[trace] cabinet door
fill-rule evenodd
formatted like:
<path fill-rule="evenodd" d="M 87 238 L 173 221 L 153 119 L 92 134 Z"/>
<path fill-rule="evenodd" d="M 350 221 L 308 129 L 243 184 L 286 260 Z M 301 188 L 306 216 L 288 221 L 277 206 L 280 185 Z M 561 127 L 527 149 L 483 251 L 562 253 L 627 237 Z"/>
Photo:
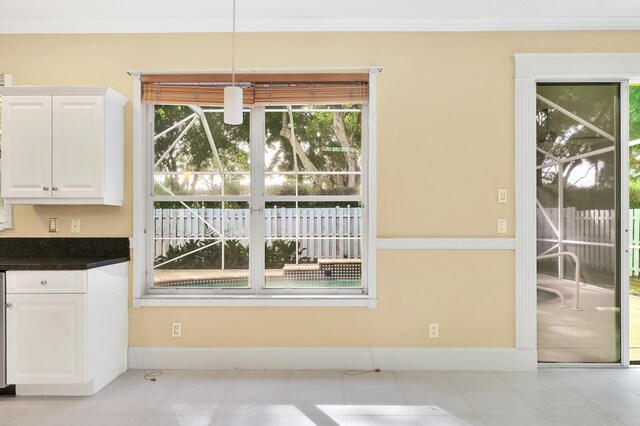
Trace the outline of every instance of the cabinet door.
<path fill-rule="evenodd" d="M 52 164 L 51 151 L 52 113 L 51 96 L 2 96 L 2 196 L 10 198 L 51 198 L 51 168 Z"/>
<path fill-rule="evenodd" d="M 7 347 L 7 379 L 10 384 L 79 384 L 88 382 L 87 363 L 86 308 L 86 294 L 7 294 L 7 301 L 10 305 L 6 311 Z"/>
<path fill-rule="evenodd" d="M 53 173 L 52 184 L 54 198 L 84 198 L 101 197 L 103 193 L 104 159 L 104 101 L 102 96 L 53 96 Z"/>

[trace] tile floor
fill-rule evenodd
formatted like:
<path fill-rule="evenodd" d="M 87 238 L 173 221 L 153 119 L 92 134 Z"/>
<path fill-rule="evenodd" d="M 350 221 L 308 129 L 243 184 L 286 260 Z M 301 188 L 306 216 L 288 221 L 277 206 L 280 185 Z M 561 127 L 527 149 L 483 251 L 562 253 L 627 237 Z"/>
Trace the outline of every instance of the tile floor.
<path fill-rule="evenodd" d="M 328 425 L 332 426 L 459 425 L 640 425 L 640 369 L 541 369 L 537 372 L 510 373 L 478 372 L 383 372 L 360 375 L 346 375 L 339 371 L 266 371 L 166 370 L 155 382 L 145 381 L 143 372 L 134 370 L 126 372 L 98 394 L 92 397 L 0 398 L 0 425 L 97 425 L 112 426 L 147 425 L 162 426 L 169 425 L 192 426 L 219 425 L 242 426 L 287 426 Z"/>

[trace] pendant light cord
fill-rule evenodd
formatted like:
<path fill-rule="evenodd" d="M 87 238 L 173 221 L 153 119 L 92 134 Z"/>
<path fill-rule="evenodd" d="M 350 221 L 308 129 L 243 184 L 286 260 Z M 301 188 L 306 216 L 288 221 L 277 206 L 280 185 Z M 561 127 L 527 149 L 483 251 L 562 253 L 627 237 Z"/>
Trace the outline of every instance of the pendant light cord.
<path fill-rule="evenodd" d="M 232 24 L 232 86 L 235 86 L 235 43 L 236 21 L 236 0 L 233 0 Z"/>

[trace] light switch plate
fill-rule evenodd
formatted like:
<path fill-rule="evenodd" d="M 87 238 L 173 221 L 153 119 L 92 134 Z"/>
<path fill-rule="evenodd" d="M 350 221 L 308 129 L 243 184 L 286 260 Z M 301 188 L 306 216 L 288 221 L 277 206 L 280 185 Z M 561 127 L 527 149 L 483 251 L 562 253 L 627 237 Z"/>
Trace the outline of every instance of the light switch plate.
<path fill-rule="evenodd" d="M 505 188 L 498 188 L 498 194 L 497 201 L 500 205 L 501 204 L 507 203 L 507 189 Z"/>
<path fill-rule="evenodd" d="M 497 227 L 497 231 L 499 234 L 503 234 L 507 233 L 507 219 L 498 219 Z"/>
<path fill-rule="evenodd" d="M 58 218 L 49 218 L 49 232 L 58 232 Z"/>

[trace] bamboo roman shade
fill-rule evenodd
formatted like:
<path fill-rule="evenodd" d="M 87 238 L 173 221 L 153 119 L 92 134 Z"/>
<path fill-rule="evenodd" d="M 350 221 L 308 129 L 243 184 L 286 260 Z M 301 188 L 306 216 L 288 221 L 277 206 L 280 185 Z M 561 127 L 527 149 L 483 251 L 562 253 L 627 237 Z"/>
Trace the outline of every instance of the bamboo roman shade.
<path fill-rule="evenodd" d="M 236 74 L 236 84 L 243 88 L 244 106 L 252 106 L 318 104 L 362 104 L 368 101 L 368 74 L 354 73 L 344 73 L 340 74 Z M 149 104 L 193 104 L 211 106 L 224 106 L 224 87 L 229 86 L 231 82 L 231 74 L 159 74 L 157 75 L 143 75 L 142 80 L 142 102 Z"/>

